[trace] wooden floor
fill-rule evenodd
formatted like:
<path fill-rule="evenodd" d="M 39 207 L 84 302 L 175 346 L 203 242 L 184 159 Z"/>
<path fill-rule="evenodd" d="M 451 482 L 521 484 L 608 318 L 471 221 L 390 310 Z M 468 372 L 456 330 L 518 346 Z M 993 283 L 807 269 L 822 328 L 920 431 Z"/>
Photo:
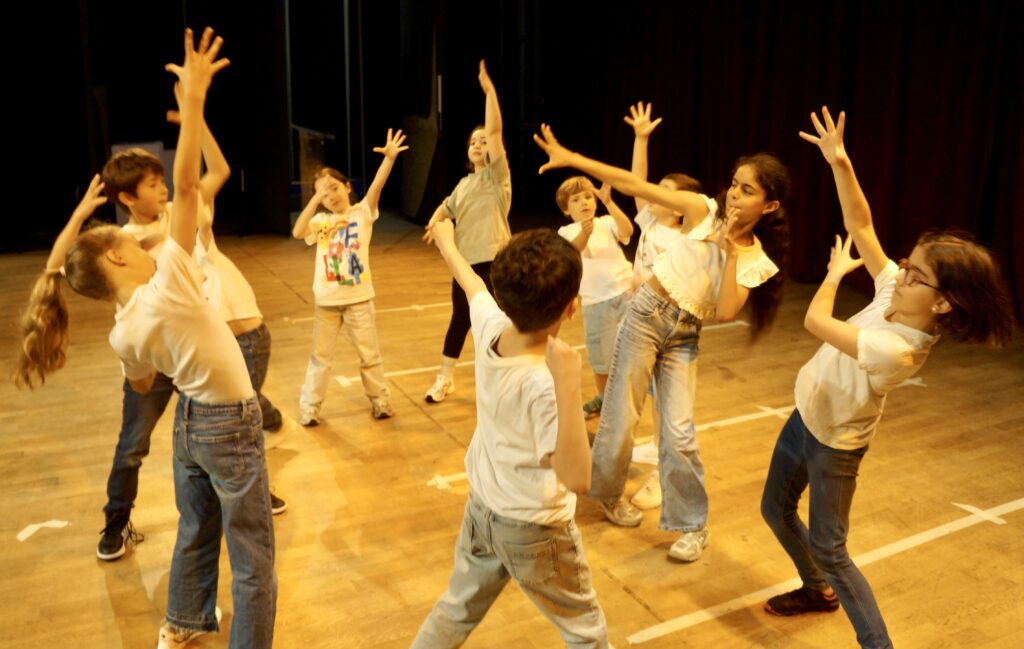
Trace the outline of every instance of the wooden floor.
<path fill-rule="evenodd" d="M 289 420 L 283 432 L 268 437 L 270 481 L 290 507 L 276 522 L 279 591 L 275 646 L 287 648 L 350 647 L 406 647 L 446 582 L 466 494 L 462 460 L 475 425 L 473 367 L 457 369 L 457 391 L 442 404 L 427 405 L 422 395 L 433 379 L 449 311 L 449 278 L 437 252 L 419 242 L 419 228 L 387 216 L 376 227 L 372 256 L 380 339 L 397 417 L 375 422 L 359 383 L 356 356 L 341 338 L 334 373 L 343 378 L 330 386 L 320 427 L 305 429 Z M 879 435 L 865 459 L 851 517 L 850 550 L 871 582 L 897 647 L 1022 647 L 1024 639 L 1024 344 L 997 352 L 944 342 L 939 345 L 915 383 L 892 392 Z M 73 337 L 67 366 L 36 392 L 17 391 L 6 381 L 0 383 L 0 571 L 1 647 L 153 647 L 165 608 L 168 570 L 177 521 L 171 476 L 169 408 L 154 434 L 152 453 L 143 466 L 134 523 L 147 540 L 115 563 L 95 559 L 106 480 L 120 422 L 121 386 L 118 362 L 106 343 L 113 307 L 72 297 Z M 665 556 L 674 535 L 657 530 L 657 512 L 648 512 L 637 530 L 612 527 L 586 498 L 580 498 L 577 517 L 614 646 L 671 647 L 855 647 L 853 630 L 843 613 L 786 620 L 762 613 L 760 592 L 796 577 L 795 570 L 759 516 L 759 500 L 768 461 L 784 416 L 770 410 L 790 407 L 796 373 L 818 345 L 802 328 L 802 314 L 814 287 L 790 284 L 778 325 L 762 343 L 748 348 L 743 326 L 705 331 L 702 341 L 697 415 L 711 501 L 711 543 L 702 560 L 692 565 L 673 564 Z M 264 392 L 293 419 L 310 348 L 312 251 L 296 240 L 251 236 L 219 242 L 252 283 L 273 336 L 273 358 Z M 514 585 L 508 586 L 466 647 L 544 648 L 561 646 L 559 636 Z M 0 312 L 5 314 L 1 362 L 9 368 L 16 344 L 14 320 L 45 254 L 0 256 Z M 229 623 L 232 609 L 225 551 L 218 601 Z M 841 312 L 849 315 L 867 300 L 845 289 L 840 295 Z M 16 538 L 26 526 L 64 520 L 66 527 L 43 527 L 23 541 Z M 582 324 L 576 319 L 562 333 L 572 344 L 582 344 Z M 203 638 L 196 647 L 227 647 L 226 631 Z M 634 464 L 629 489 L 638 488 L 645 470 Z M 650 419 L 645 416 L 637 436 L 651 435 Z M 462 360 L 474 358 L 470 340 Z"/>

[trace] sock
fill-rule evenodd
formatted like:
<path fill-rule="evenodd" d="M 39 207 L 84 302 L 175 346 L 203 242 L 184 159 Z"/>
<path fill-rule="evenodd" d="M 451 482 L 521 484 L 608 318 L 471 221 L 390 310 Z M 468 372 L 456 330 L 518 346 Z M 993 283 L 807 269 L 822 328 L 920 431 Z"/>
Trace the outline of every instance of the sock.
<path fill-rule="evenodd" d="M 448 357 L 443 355 L 439 373 L 447 378 L 452 378 L 458 359 Z"/>

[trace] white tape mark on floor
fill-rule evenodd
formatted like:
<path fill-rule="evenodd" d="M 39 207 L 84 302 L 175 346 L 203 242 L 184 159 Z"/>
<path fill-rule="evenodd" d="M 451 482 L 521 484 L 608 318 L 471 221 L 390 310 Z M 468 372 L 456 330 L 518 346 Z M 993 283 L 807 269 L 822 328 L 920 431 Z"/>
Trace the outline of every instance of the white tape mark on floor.
<path fill-rule="evenodd" d="M 450 483 L 453 482 L 462 481 L 467 479 L 467 474 L 464 472 L 443 476 L 434 474 L 436 475 L 432 479 L 427 482 L 427 486 L 434 486 L 441 490 L 447 490 L 451 487 Z"/>
<path fill-rule="evenodd" d="M 990 522 L 999 525 L 1007 524 L 1005 520 L 996 516 L 988 514 L 987 512 L 983 511 L 976 507 L 969 505 L 957 503 L 954 502 L 953 505 L 978 516 L 984 518 Z"/>
<path fill-rule="evenodd" d="M 799 587 L 801 581 L 797 578 L 748 594 L 709 608 L 663 622 L 629 636 L 627 640 L 631 644 L 643 643 L 722 616 L 734 611 L 756 605 L 773 596 Z M 853 558 L 854 562 L 861 567 L 906 551 L 931 541 L 983 522 L 1003 521 L 998 517 L 1024 508 L 1024 497 L 983 511 L 973 512 L 969 515 L 871 551 Z"/>
<path fill-rule="evenodd" d="M 69 521 L 52 519 L 41 523 L 31 524 L 27 526 L 17 534 L 17 540 L 22 543 L 42 528 L 51 528 L 58 529 L 63 528 L 69 525 Z"/>

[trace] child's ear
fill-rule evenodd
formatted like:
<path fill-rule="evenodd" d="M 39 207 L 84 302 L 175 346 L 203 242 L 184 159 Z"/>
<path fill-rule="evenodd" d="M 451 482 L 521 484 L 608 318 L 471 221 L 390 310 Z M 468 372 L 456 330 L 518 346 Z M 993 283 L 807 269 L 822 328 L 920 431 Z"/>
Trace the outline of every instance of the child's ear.
<path fill-rule="evenodd" d="M 933 314 L 938 315 L 942 315 L 951 312 L 952 306 L 945 298 L 940 296 L 940 297 L 936 303 L 932 305 L 931 310 Z"/>
<path fill-rule="evenodd" d="M 130 209 L 133 204 L 135 200 L 135 196 L 132 195 L 125 191 L 118 192 L 118 200 L 121 204 Z"/>
<path fill-rule="evenodd" d="M 563 312 L 563 320 L 572 320 L 574 317 L 577 311 L 579 303 L 579 298 L 575 297 L 568 304 Z"/>
<path fill-rule="evenodd" d="M 777 211 L 780 206 L 780 201 L 776 200 L 766 202 L 762 214 L 766 214 Z"/>
<path fill-rule="evenodd" d="M 116 266 L 125 266 L 126 262 L 117 247 L 112 247 L 105 250 L 104 256 L 109 262 Z"/>

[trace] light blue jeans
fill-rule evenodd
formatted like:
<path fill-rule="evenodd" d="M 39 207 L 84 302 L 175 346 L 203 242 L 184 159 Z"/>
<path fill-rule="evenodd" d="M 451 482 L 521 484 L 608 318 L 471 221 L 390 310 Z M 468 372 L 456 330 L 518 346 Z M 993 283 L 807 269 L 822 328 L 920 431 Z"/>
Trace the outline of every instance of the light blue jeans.
<path fill-rule="evenodd" d="M 461 646 L 471 632 L 480 622 L 511 577 L 531 601 L 558 629 L 568 648 L 604 648 L 608 646 L 606 621 L 592 585 L 590 569 L 584 553 L 581 536 L 573 520 L 561 526 L 548 526 L 507 518 L 495 513 L 471 495 L 466 505 L 463 523 L 456 543 L 454 565 L 448 588 L 421 626 L 412 645 L 414 649 L 451 648 Z"/>
<path fill-rule="evenodd" d="M 589 496 L 598 500 L 618 499 L 623 495 L 631 458 L 635 431 L 652 377 L 656 386 L 655 397 L 660 417 L 658 432 L 660 479 L 663 496 L 660 520 L 661 530 L 685 532 L 699 530 L 707 524 L 708 499 L 704 484 L 704 472 L 694 427 L 693 414 L 696 386 L 698 342 L 701 323 L 697 318 L 659 295 L 645 284 L 637 292 L 630 304 L 616 338 L 600 421 L 592 452 L 592 481 Z"/>
<path fill-rule="evenodd" d="M 855 629 L 860 646 L 869 649 L 889 649 L 893 646 L 870 586 L 849 555 L 846 544 L 849 527 L 849 514 L 856 485 L 859 466 L 868 447 L 846 451 L 822 445 L 806 427 L 798 410 L 794 410 L 781 432 L 772 456 L 761 503 L 762 515 L 795 565 L 804 585 L 819 591 L 832 587 Z M 796 508 L 804 491 L 809 491 L 809 521 L 805 526 Z"/>
<path fill-rule="evenodd" d="M 215 613 L 219 558 L 222 531 L 227 543 L 232 573 L 232 597 L 234 610 L 229 647 L 237 649 L 262 649 L 271 647 L 276 609 L 277 584 L 274 569 L 275 548 L 259 401 L 255 396 L 245 401 L 224 405 L 207 405 L 182 395 L 178 402 L 173 437 L 173 469 L 176 503 L 179 513 L 178 532 L 170 567 L 167 621 L 178 628 L 212 631 L 218 629 Z"/>

